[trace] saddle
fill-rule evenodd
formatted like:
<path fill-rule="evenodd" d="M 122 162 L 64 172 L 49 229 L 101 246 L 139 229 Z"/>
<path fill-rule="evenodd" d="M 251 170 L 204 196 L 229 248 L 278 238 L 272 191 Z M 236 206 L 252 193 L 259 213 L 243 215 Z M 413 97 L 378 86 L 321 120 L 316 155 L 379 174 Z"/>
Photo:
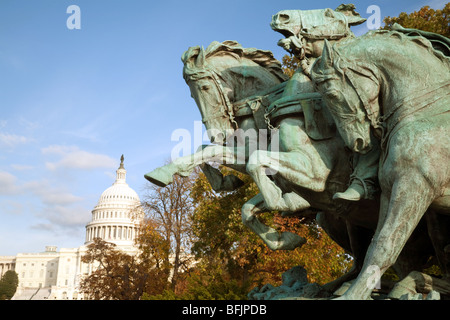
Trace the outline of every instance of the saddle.
<path fill-rule="evenodd" d="M 334 137 L 336 133 L 336 126 L 319 92 L 311 92 L 309 93 L 302 93 L 291 96 L 284 97 L 276 101 L 269 106 L 266 111 L 266 116 L 268 116 L 272 122 L 275 122 L 283 117 L 286 117 L 296 115 L 303 115 L 305 122 L 305 131 L 310 138 L 316 140 L 325 140 Z"/>

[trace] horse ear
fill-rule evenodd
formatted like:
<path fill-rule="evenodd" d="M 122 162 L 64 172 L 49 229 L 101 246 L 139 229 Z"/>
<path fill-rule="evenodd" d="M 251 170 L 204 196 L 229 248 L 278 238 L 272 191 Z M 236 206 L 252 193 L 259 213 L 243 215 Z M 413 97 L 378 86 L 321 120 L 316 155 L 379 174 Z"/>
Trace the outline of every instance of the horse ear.
<path fill-rule="evenodd" d="M 340 12 L 346 16 L 347 17 L 348 25 L 351 26 L 355 26 L 360 24 L 366 21 L 366 19 L 361 17 L 359 13 L 357 12 L 354 4 L 342 4 L 337 8 L 335 10 L 336 12 Z"/>
<path fill-rule="evenodd" d="M 204 66 L 205 62 L 205 52 L 203 47 L 201 47 L 199 51 L 199 53 L 195 63 L 197 67 L 201 67 Z"/>
<path fill-rule="evenodd" d="M 322 59 L 321 57 L 322 63 L 325 66 L 331 67 L 333 64 L 333 50 L 331 46 L 327 40 L 325 38 L 324 43 L 324 45 L 322 53 Z"/>

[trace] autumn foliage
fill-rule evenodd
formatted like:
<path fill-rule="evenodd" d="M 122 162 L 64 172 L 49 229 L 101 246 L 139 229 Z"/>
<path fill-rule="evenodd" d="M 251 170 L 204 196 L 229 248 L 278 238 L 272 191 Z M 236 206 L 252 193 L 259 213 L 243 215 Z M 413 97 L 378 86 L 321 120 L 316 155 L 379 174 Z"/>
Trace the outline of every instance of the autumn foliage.
<path fill-rule="evenodd" d="M 200 175 L 195 184 L 192 193 L 192 197 L 198 204 L 194 217 L 194 230 L 197 240 L 193 247 L 193 251 L 198 257 L 211 256 L 221 257 L 230 275 L 243 282 L 250 281 L 252 286 L 261 285 L 268 283 L 276 285 L 281 283 L 281 274 L 294 266 L 301 265 L 305 267 L 308 272 L 310 281 L 323 284 L 343 274 L 349 266 L 349 260 L 342 249 L 331 240 L 316 224 L 311 213 L 307 212 L 304 216 L 284 217 L 278 212 L 263 213 L 259 218 L 281 232 L 288 231 L 294 232 L 307 239 L 307 243 L 303 246 L 292 251 L 272 251 L 264 244 L 260 238 L 243 225 L 241 218 L 241 208 L 243 204 L 258 193 L 256 185 L 251 181 L 250 177 L 239 174 L 239 178 L 246 182 L 244 186 L 234 192 L 218 193 L 213 191 L 203 175 Z M 228 170 L 228 174 L 238 174 Z"/>
<path fill-rule="evenodd" d="M 88 299 L 99 300 L 138 300 L 146 291 L 155 294 L 163 290 L 166 286 L 168 274 L 166 269 L 156 267 L 156 259 L 152 256 L 147 256 L 143 254 L 134 255 L 125 253 L 117 249 L 113 243 L 106 242 L 99 238 L 95 238 L 92 244 L 88 245 L 88 252 L 80 259 L 85 263 L 91 264 L 94 268 L 93 272 L 89 275 L 83 278 L 80 283 L 80 289 Z"/>
<path fill-rule="evenodd" d="M 439 10 L 435 10 L 427 6 L 422 7 L 419 11 L 415 11 L 409 14 L 404 12 L 400 13 L 399 17 L 387 17 L 383 20 L 385 24 L 385 29 L 389 29 L 394 23 L 398 23 L 405 28 L 409 28 L 418 29 L 425 31 L 437 33 L 445 36 L 450 38 L 450 2 L 445 5 L 443 9 Z"/>

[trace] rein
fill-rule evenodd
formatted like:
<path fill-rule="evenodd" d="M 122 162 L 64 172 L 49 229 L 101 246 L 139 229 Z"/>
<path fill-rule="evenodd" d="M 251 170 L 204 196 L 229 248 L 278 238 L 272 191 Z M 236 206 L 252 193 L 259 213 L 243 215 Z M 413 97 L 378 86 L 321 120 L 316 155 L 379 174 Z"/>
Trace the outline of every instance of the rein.
<path fill-rule="evenodd" d="M 229 100 L 226 94 L 224 93 L 219 79 L 220 77 L 215 71 L 210 68 L 205 66 L 204 69 L 208 71 L 202 78 L 208 77 L 212 79 L 214 83 L 222 101 L 222 106 L 225 106 L 226 109 L 221 108 L 221 112 L 216 112 L 216 113 L 203 118 L 201 122 L 205 123 L 214 119 L 218 118 L 223 117 L 227 114 L 229 121 L 233 124 L 235 129 L 240 128 L 235 120 L 235 115 L 233 105 Z M 195 80 L 201 79 L 200 78 Z"/>
<path fill-rule="evenodd" d="M 345 75 L 348 80 L 357 94 L 364 108 L 366 114 L 371 123 L 372 127 L 376 130 L 381 130 L 381 135 L 384 135 L 384 128 L 382 125 L 381 118 L 379 115 L 377 118 L 377 111 L 373 110 L 370 103 L 369 104 L 369 99 L 366 94 L 364 90 L 359 90 L 356 84 L 358 83 L 354 75 L 355 70 L 347 69 L 351 72 L 345 72 Z"/>
<path fill-rule="evenodd" d="M 208 77 L 212 79 L 220 95 L 222 102 L 222 108 L 224 105 L 226 109 L 223 108 L 219 111 L 206 117 L 203 117 L 202 122 L 205 123 L 214 119 L 228 116 L 229 121 L 234 125 L 234 129 L 238 129 L 240 127 L 234 118 L 249 115 L 255 115 L 256 112 L 259 111 L 261 106 L 264 105 L 264 101 L 267 96 L 281 94 L 284 90 L 286 82 L 283 82 L 257 94 L 249 97 L 244 98 L 238 101 L 231 103 L 227 96 L 223 91 L 222 86 L 220 83 L 220 77 L 213 69 L 206 67 L 204 68 L 209 72 L 202 77 L 203 78 Z M 265 117 L 265 122 L 270 127 L 270 123 L 267 123 L 267 119 Z"/>
<path fill-rule="evenodd" d="M 261 110 L 261 106 L 263 106 L 265 111 L 264 116 L 264 121 L 268 128 L 271 130 L 275 129 L 271 124 L 268 117 L 267 106 L 273 99 L 268 98 L 271 96 L 277 96 L 282 94 L 286 85 L 286 81 L 272 87 L 255 95 L 241 99 L 233 104 L 234 112 L 237 117 L 244 116 L 253 115 L 257 124 L 259 123 L 256 113 Z M 265 129 L 263 127 L 258 129 Z"/>
<path fill-rule="evenodd" d="M 381 123 L 386 124 L 389 119 L 393 119 L 387 126 L 387 135 L 383 135 L 381 143 L 382 148 L 384 149 L 391 135 L 397 131 L 402 127 L 400 123 L 410 117 L 420 112 L 435 106 L 435 103 L 440 101 L 445 98 L 449 101 L 441 106 L 444 108 L 439 108 L 421 116 L 413 118 L 415 120 L 419 120 L 423 118 L 427 118 L 442 114 L 450 111 L 448 104 L 450 101 L 450 84 L 448 80 L 438 83 L 434 88 L 426 88 L 418 92 L 418 94 L 403 99 L 397 103 L 395 105 L 386 115 L 380 117 Z"/>
<path fill-rule="evenodd" d="M 398 101 L 390 111 L 383 115 L 376 115 L 377 113 L 372 107 L 364 91 L 359 90 L 356 85 L 357 81 L 354 76 L 353 71 L 347 72 L 345 74 L 358 96 L 364 108 L 366 114 L 371 123 L 371 126 L 376 130 L 380 130 L 381 146 L 384 149 L 388 140 L 390 135 L 402 120 L 432 106 L 436 102 L 450 95 L 450 83 L 446 80 L 439 83 L 434 88 L 425 88 L 413 95 Z M 392 119 L 389 124 L 387 122 Z"/>

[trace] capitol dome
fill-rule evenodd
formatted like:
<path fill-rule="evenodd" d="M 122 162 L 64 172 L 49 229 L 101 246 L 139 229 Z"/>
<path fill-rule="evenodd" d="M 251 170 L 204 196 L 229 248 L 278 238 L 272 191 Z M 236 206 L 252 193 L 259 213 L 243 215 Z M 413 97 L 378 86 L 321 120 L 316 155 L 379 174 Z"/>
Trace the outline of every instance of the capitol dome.
<path fill-rule="evenodd" d="M 86 240 L 85 245 L 92 243 L 95 238 L 100 238 L 106 241 L 114 243 L 119 246 L 124 247 L 132 247 L 138 231 L 138 226 L 143 217 L 143 212 L 138 194 L 126 184 L 126 171 L 124 167 L 124 158 L 122 154 L 120 165 L 116 172 L 116 179 L 114 183 L 102 193 L 98 202 L 92 212 L 92 221 L 86 225 Z"/>

